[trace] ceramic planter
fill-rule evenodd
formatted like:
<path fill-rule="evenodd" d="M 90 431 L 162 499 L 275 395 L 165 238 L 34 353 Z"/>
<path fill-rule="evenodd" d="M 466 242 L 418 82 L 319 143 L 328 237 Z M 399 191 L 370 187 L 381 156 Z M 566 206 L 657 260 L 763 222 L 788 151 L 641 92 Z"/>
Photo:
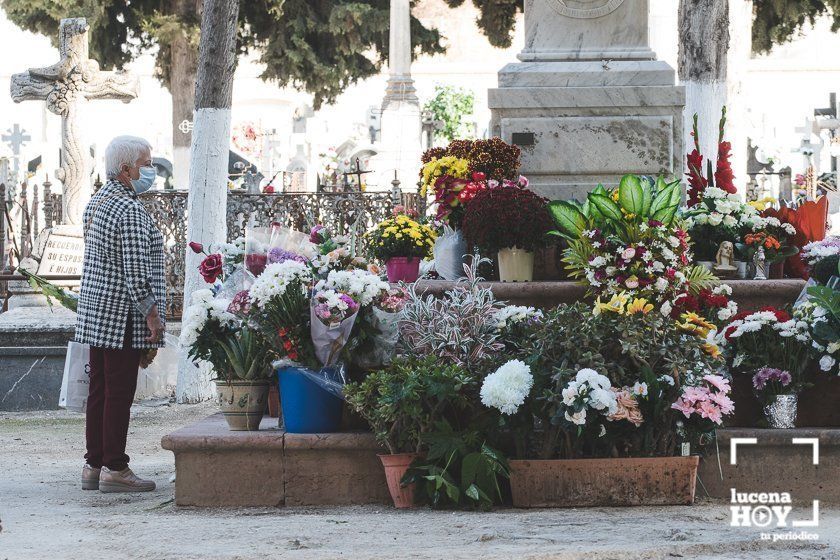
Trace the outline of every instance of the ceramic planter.
<path fill-rule="evenodd" d="M 217 401 L 230 429 L 234 431 L 257 431 L 266 409 L 269 386 L 269 380 L 257 381 L 233 381 L 216 381 L 217 395 Z"/>
<path fill-rule="evenodd" d="M 420 261 L 420 257 L 392 257 L 386 261 L 386 270 L 388 281 L 392 283 L 403 282 L 409 283 L 414 282 L 418 279 L 419 273 Z"/>
<path fill-rule="evenodd" d="M 498 255 L 499 274 L 501 282 L 529 282 L 533 280 L 534 260 L 534 253 L 513 247 L 499 250 Z"/>
<path fill-rule="evenodd" d="M 414 507 L 414 495 L 415 483 L 404 487 L 401 486 L 401 480 L 407 471 L 410 465 L 419 455 L 416 453 L 404 453 L 400 454 L 382 454 L 378 455 L 383 465 L 389 490 L 395 507 L 401 509 Z"/>
<path fill-rule="evenodd" d="M 510 478 L 513 506 L 522 508 L 545 507 L 625 506 L 638 505 L 677 505 L 693 503 L 699 456 L 683 457 L 583 459 L 569 460 L 510 460 Z"/>

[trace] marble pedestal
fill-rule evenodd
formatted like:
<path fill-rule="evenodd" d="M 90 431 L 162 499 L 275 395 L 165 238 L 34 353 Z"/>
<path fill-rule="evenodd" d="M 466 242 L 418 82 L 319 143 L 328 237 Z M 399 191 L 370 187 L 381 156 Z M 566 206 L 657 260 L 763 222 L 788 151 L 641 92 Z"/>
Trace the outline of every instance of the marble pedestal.
<path fill-rule="evenodd" d="M 508 64 L 499 73 L 499 87 L 489 91 L 488 96 L 491 113 L 491 133 L 522 148 L 522 174 L 530 179 L 531 188 L 550 199 L 582 198 L 598 184 L 616 185 L 621 176 L 630 173 L 679 177 L 682 173 L 682 112 L 685 99 L 684 88 L 675 85 L 675 71 L 663 61 L 647 60 L 578 60 L 574 61 L 533 61 Z"/>

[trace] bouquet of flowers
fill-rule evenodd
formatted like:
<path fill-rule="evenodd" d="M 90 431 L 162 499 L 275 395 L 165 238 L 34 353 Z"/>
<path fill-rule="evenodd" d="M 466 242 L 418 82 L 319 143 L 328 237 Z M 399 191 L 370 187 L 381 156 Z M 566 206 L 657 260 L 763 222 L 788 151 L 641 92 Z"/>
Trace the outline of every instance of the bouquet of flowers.
<path fill-rule="evenodd" d="M 468 203 L 463 223 L 463 229 L 468 243 L 490 254 L 494 254 L 505 248 L 516 248 L 528 251 L 533 251 L 546 243 L 547 234 L 552 228 L 552 220 L 547 208 L 548 201 L 529 190 L 518 186 L 512 187 L 487 188 L 481 191 Z"/>
<path fill-rule="evenodd" d="M 714 261 L 720 244 L 727 241 L 737 244 L 743 239 L 744 235 L 760 230 L 765 225 L 766 221 L 753 206 L 742 202 L 739 195 L 710 185 L 698 193 L 699 199 L 695 205 L 687 209 L 684 214 L 685 225 L 694 241 L 694 248 L 698 261 Z"/>
<path fill-rule="evenodd" d="M 231 243 L 223 243 L 211 246 L 210 251 L 206 251 L 203 244 L 193 241 L 188 243 L 188 247 L 195 253 L 206 255 L 199 267 L 199 272 L 206 283 L 213 284 L 219 279 L 223 280 L 231 275 L 243 262 L 245 251 L 245 237 L 239 237 Z"/>
<path fill-rule="evenodd" d="M 395 213 L 393 217 L 383 220 L 364 235 L 368 243 L 368 251 L 370 256 L 384 262 L 393 257 L 417 257 L 424 259 L 430 255 L 437 235 L 432 228 L 413 219 L 405 214 Z"/>
<path fill-rule="evenodd" d="M 688 179 L 689 187 L 687 193 L 689 207 L 693 207 L 700 203 L 704 197 L 706 189 L 715 187 L 733 196 L 738 192 L 734 184 L 734 177 L 729 159 L 731 155 L 731 143 L 724 141 L 724 132 L 726 120 L 726 107 L 723 107 L 719 124 L 718 150 L 716 167 L 713 174 L 711 159 L 707 161 L 706 176 L 703 175 L 703 156 L 700 152 L 698 128 L 698 115 L 694 114 L 692 136 L 694 140 L 694 149 L 687 156 Z"/>
<path fill-rule="evenodd" d="M 821 371 L 833 374 L 840 374 L 840 293 L 838 289 L 825 286 L 812 286 L 807 288 L 808 299 L 796 305 L 793 312 L 795 320 L 807 323 L 812 341 L 810 351 L 812 357 L 818 364 Z"/>
<path fill-rule="evenodd" d="M 790 224 L 781 222 L 778 218 L 771 216 L 766 216 L 758 223 L 753 226 L 753 233 L 746 233 L 743 238 L 743 244 L 747 258 L 751 260 L 759 248 L 763 248 L 766 262 L 772 264 L 783 262 L 789 257 L 799 252 L 798 248 L 791 244 L 791 240 L 796 233 L 796 229 Z"/>
<path fill-rule="evenodd" d="M 324 290 L 315 293 L 311 301 L 311 334 L 316 358 L 325 366 L 330 366 L 334 365 L 350 338 L 360 305 L 349 295 L 331 290 Z"/>
<path fill-rule="evenodd" d="M 706 432 L 723 423 L 723 417 L 734 412 L 734 404 L 729 395 L 731 391 L 729 380 L 718 375 L 707 374 L 701 377 L 689 378 L 677 400 L 670 407 L 683 414 L 686 420 L 695 424 L 695 430 Z"/>
<path fill-rule="evenodd" d="M 807 323 L 795 319 L 786 311 L 770 307 L 766 307 L 756 312 L 743 312 L 735 315 L 717 337 L 719 344 L 730 349 L 733 356 L 732 366 L 739 370 L 754 373 L 764 367 L 778 368 L 788 372 L 793 376 L 794 383 L 799 383 L 807 362 L 809 348 L 812 342 Z"/>
<path fill-rule="evenodd" d="M 313 227 L 310 232 L 309 240 L 315 247 L 315 253 L 310 262 L 313 269 L 319 277 L 324 278 L 332 271 L 347 270 L 367 270 L 375 274 L 379 272 L 377 267 L 371 265 L 348 246 L 350 241 L 346 236 L 335 236 L 329 229 L 319 224 Z"/>
<path fill-rule="evenodd" d="M 446 223 L 455 229 L 460 228 L 463 220 L 465 205 L 482 190 L 505 184 L 517 184 L 527 185 L 527 181 L 517 176 L 520 152 L 518 147 L 508 144 L 497 138 L 486 140 L 455 140 L 447 148 L 432 148 L 423 153 L 420 175 L 420 193 L 422 197 L 432 192 L 437 209 L 436 219 Z"/>
<path fill-rule="evenodd" d="M 365 318 L 371 334 L 354 346 L 352 360 L 355 365 L 365 369 L 372 369 L 390 364 L 395 354 L 399 338 L 399 322 L 402 312 L 407 300 L 407 293 L 401 288 L 391 290 L 376 301 Z"/>
<path fill-rule="evenodd" d="M 826 285 L 832 276 L 840 276 L 840 236 L 830 236 L 820 241 L 815 241 L 804 245 L 801 254 L 803 261 L 807 264 L 811 278 L 821 284 Z"/>

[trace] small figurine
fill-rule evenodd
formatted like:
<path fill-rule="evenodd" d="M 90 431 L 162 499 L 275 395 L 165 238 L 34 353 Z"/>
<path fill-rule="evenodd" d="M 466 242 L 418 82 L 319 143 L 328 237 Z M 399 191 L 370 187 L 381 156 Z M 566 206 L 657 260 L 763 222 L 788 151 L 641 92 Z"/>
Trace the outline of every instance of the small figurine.
<path fill-rule="evenodd" d="M 713 271 L 724 277 L 733 276 L 737 273 L 737 267 L 733 265 L 734 257 L 734 244 L 730 241 L 723 241 L 720 245 L 716 255 L 716 263 L 713 267 Z"/>
<path fill-rule="evenodd" d="M 755 267 L 756 271 L 754 278 L 756 280 L 766 280 L 767 278 L 765 273 L 766 269 L 766 259 L 764 251 L 763 246 L 759 246 L 753 258 L 753 263 Z"/>

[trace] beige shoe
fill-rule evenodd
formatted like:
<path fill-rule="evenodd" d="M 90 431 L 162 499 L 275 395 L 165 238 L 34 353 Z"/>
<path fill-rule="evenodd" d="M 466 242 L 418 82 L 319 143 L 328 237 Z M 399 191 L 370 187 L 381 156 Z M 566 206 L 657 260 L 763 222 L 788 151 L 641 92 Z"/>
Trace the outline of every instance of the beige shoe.
<path fill-rule="evenodd" d="M 145 480 L 138 477 L 128 468 L 121 471 L 113 471 L 104 466 L 101 470 L 99 481 L 99 490 L 104 493 L 127 492 L 146 492 L 153 491 L 156 487 L 155 481 Z"/>
<path fill-rule="evenodd" d="M 88 464 L 85 464 L 82 471 L 81 481 L 83 490 L 99 490 L 99 485 L 100 473 L 101 469 L 92 467 Z"/>

